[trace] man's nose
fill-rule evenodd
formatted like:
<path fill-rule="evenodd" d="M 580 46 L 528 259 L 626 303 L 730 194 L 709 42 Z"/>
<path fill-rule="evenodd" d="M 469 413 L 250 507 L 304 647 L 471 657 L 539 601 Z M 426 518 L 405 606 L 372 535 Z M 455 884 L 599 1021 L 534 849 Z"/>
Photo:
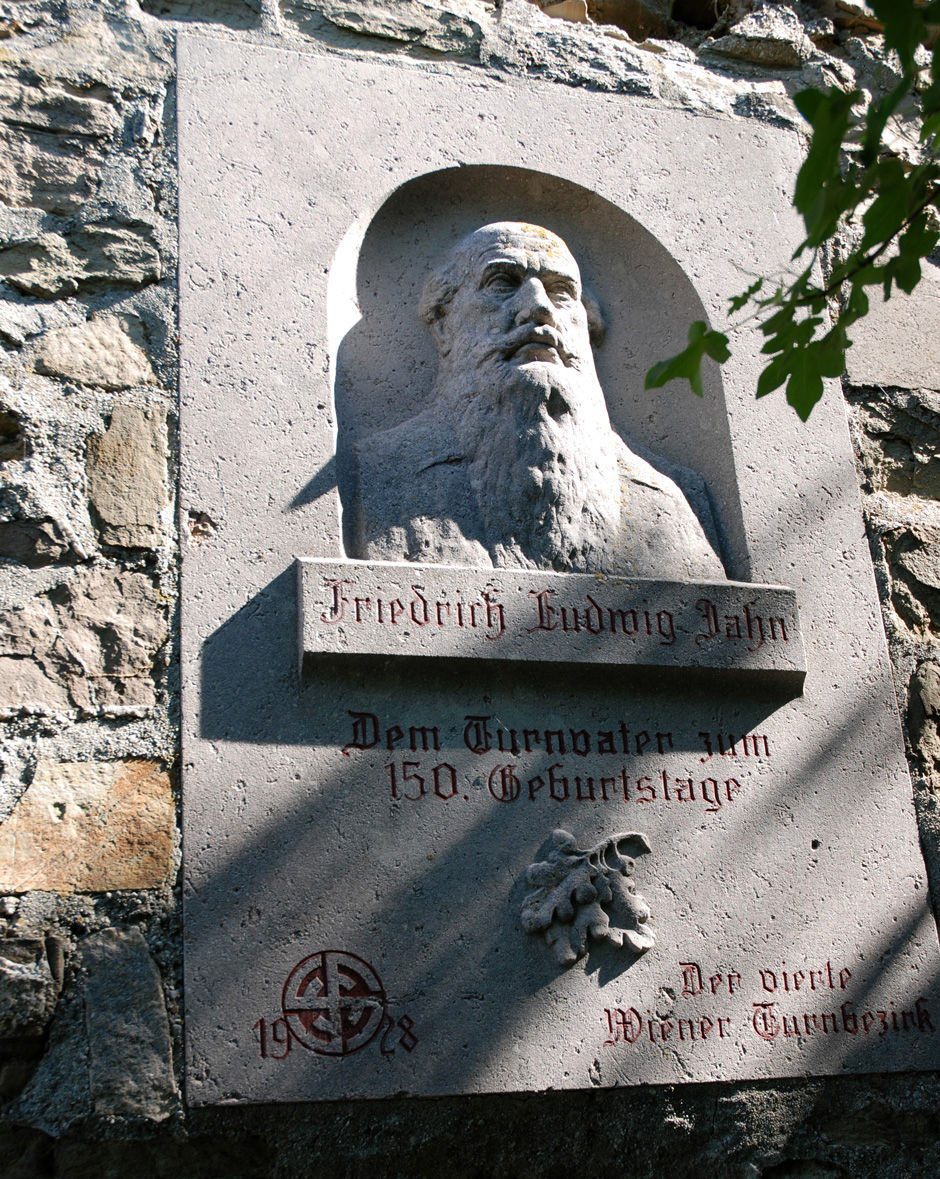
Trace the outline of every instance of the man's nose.
<path fill-rule="evenodd" d="M 522 283 L 516 293 L 514 300 L 516 311 L 514 321 L 516 325 L 531 323 L 554 326 L 555 322 L 554 312 L 555 308 L 540 278 L 532 276 Z"/>

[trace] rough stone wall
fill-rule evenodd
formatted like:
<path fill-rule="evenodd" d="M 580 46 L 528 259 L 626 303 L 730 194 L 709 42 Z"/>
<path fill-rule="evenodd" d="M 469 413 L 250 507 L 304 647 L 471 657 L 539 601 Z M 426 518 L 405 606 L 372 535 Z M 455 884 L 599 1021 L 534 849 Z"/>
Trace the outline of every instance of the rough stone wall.
<path fill-rule="evenodd" d="M 575 1170 L 618 1175 L 804 1179 L 940 1175 L 940 1077 L 925 1074 L 494 1097 L 187 1111 L 182 1101 L 181 934 L 179 918 L 177 580 L 179 547 L 200 542 L 211 521 L 175 519 L 177 353 L 173 40 L 179 27 L 306 52 L 445 56 L 548 84 L 598 88 L 725 116 L 799 126 L 790 95 L 809 83 L 883 92 L 895 77 L 870 12 L 856 0 L 780 3 L 738 0 L 567 0 L 542 6 L 506 0 L 499 11 L 484 0 L 52 0 L 2 0 L 0 12 L 0 722 L 0 1173 L 7 1177 L 228 1179 L 307 1176 L 555 1177 Z M 876 309 L 850 356 L 845 390 L 858 450 L 859 475 L 910 751 L 921 834 L 936 899 L 940 894 L 940 271 L 930 267 L 921 291 Z M 908 129 L 896 124 L 891 149 L 909 150 Z"/>

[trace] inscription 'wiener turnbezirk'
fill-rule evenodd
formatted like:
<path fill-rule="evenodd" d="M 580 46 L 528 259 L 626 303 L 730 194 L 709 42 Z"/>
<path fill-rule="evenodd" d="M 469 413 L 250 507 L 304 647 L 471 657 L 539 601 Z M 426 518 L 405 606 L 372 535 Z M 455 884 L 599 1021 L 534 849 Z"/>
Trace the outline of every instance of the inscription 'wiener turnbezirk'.
<path fill-rule="evenodd" d="M 449 566 L 302 558 L 298 560 L 302 648 L 304 658 L 339 654 L 454 658 L 707 669 L 788 680 L 793 687 L 802 682 L 805 664 L 794 590 L 783 587 L 731 582 L 697 583 L 630 579 L 584 574 L 557 574 L 525 569 L 479 569 Z"/>

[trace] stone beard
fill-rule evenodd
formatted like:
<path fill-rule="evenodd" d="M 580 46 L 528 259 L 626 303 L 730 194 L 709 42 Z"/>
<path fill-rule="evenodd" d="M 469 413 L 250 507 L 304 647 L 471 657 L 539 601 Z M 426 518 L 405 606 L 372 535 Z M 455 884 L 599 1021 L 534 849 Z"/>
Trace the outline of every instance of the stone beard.
<path fill-rule="evenodd" d="M 475 231 L 457 245 L 426 284 L 420 309 L 437 342 L 440 360 L 432 404 L 415 418 L 365 440 L 357 447 L 357 483 L 349 512 L 349 554 L 363 558 L 480 566 L 523 567 L 693 581 L 725 579 L 707 489 L 699 477 L 684 469 L 642 458 L 612 429 L 593 359 L 592 342 L 603 334 L 599 311 L 583 290 L 577 265 L 561 238 L 537 226 L 498 222 Z"/>
<path fill-rule="evenodd" d="M 492 562 L 495 566 L 532 566 L 559 571 L 587 571 L 606 568 L 607 539 L 617 534 L 621 508 L 616 454 L 599 384 L 574 370 L 549 371 L 549 365 L 530 365 L 520 369 L 496 362 L 490 371 L 481 370 L 438 390 L 451 406 L 457 445 L 468 454 L 468 478 Z"/>

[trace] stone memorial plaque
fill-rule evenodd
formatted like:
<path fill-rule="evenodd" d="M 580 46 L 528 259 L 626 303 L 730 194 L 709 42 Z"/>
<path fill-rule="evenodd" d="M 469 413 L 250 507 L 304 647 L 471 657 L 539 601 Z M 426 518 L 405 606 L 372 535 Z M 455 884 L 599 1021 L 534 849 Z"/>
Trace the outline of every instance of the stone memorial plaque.
<path fill-rule="evenodd" d="M 709 369 L 702 400 L 680 387 L 644 393 L 645 369 L 680 348 L 692 319 L 717 319 L 742 276 L 784 268 L 801 234 L 788 198 L 801 156 L 795 135 L 752 121 L 664 110 L 627 97 L 502 80 L 454 65 L 290 53 L 186 36 L 180 39 L 182 438 L 181 511 L 191 527 L 182 573 L 187 1091 L 195 1104 L 492 1092 L 927 1068 L 940 1066 L 940 961 L 843 405 L 834 389 L 803 426 L 779 397 L 754 402 L 761 337 L 742 329 L 725 370 Z"/>

